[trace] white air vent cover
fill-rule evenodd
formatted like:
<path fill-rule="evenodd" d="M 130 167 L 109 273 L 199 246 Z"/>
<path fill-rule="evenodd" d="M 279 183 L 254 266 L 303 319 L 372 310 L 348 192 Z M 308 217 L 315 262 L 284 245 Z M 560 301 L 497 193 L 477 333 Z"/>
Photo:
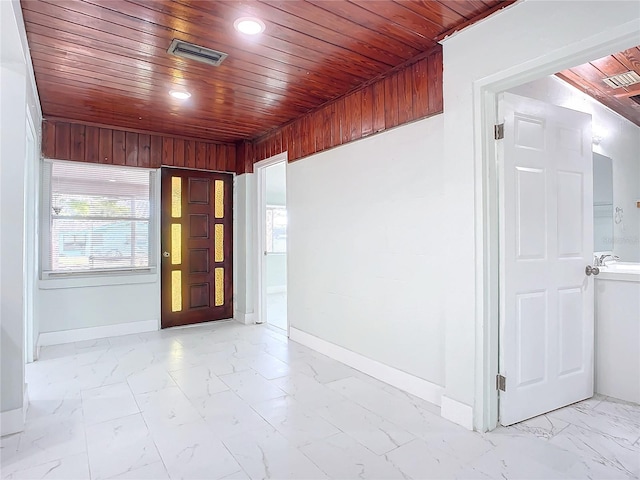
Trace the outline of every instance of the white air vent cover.
<path fill-rule="evenodd" d="M 181 57 L 187 58 L 205 63 L 214 66 L 219 66 L 228 55 L 228 54 L 193 44 L 174 38 L 167 52 L 170 54 Z"/>
<path fill-rule="evenodd" d="M 602 79 L 607 85 L 613 88 L 617 88 L 624 87 L 638 83 L 640 83 L 640 75 L 634 71 L 630 71 Z"/>

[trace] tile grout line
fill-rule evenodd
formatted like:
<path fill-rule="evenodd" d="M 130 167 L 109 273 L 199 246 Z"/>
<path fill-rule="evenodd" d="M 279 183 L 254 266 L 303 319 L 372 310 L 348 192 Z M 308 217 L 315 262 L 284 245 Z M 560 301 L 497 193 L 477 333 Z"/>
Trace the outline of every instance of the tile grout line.
<path fill-rule="evenodd" d="M 140 416 L 146 427 L 150 438 L 153 444 L 155 449 L 168 477 L 171 478 L 171 476 L 163 458 L 159 450 L 158 446 L 149 426 L 148 422 L 143 413 L 137 398 L 128 382 L 128 376 L 127 379 L 127 385 L 133 397 L 135 402 L 138 409 L 138 413 L 133 415 L 140 415 Z M 142 468 L 150 464 L 139 467 Z"/>

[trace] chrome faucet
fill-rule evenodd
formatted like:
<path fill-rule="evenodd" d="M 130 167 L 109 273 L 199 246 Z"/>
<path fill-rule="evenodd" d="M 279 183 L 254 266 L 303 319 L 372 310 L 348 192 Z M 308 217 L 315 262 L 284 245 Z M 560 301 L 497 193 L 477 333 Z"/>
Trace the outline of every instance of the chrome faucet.
<path fill-rule="evenodd" d="M 595 266 L 606 266 L 606 263 L 607 259 L 611 258 L 612 260 L 617 261 L 619 260 L 619 257 L 615 255 L 609 254 L 603 254 L 598 257 L 596 256 L 594 259 Z"/>

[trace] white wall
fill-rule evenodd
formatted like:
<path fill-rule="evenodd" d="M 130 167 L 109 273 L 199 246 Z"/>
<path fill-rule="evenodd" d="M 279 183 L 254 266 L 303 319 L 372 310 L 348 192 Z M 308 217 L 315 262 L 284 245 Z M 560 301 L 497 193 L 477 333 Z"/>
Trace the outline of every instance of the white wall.
<path fill-rule="evenodd" d="M 111 326 L 127 324 L 122 332 L 129 333 L 132 324 L 138 322 L 141 330 L 148 330 L 153 323 L 159 327 L 161 310 L 160 289 L 160 204 L 158 200 L 153 207 L 152 235 L 158 242 L 154 252 L 153 245 L 151 255 L 155 255 L 156 272 L 142 274 L 43 279 L 39 281 L 38 304 L 40 334 L 88 328 Z M 156 170 L 155 197 L 160 200 L 160 170 Z M 117 328 L 102 331 L 102 335 L 115 335 L 119 332 Z M 40 337 L 41 344 L 49 344 L 50 340 Z M 69 341 L 73 340 L 74 336 L 68 336 Z M 62 338 L 56 334 L 55 339 Z"/>
<path fill-rule="evenodd" d="M 1 370 L 2 387 L 0 397 L 2 412 L 22 408 L 24 373 L 24 311 L 23 306 L 24 272 L 23 245 L 25 181 L 24 159 L 25 155 L 25 141 L 15 140 L 25 138 L 25 112 L 26 98 L 25 77 L 26 69 L 24 65 L 7 65 L 3 63 L 0 69 L 0 81 L 2 85 L 0 97 L 2 111 L 0 129 L 1 147 L 0 156 L 1 166 L 0 189 L 0 216 L 1 220 L 0 241 L 1 252 L 0 263 L 0 295 L 1 349 L 2 353 Z"/>
<path fill-rule="evenodd" d="M 637 44 L 640 11 L 636 1 L 617 2 L 605 1 L 548 1 L 528 0 L 513 5 L 443 42 L 444 64 L 445 147 L 443 180 L 445 193 L 442 199 L 451 220 L 459 226 L 442 246 L 442 252 L 451 262 L 441 282 L 446 311 L 445 396 L 454 401 L 467 416 L 473 411 L 477 428 L 484 428 L 477 421 L 487 416 L 481 392 L 488 380 L 481 381 L 486 355 L 483 342 L 485 332 L 483 271 L 486 259 L 483 255 L 483 228 L 491 220 L 483 217 L 484 181 L 481 120 L 476 109 L 480 103 L 479 90 L 475 90 L 476 85 L 491 85 L 494 89 L 504 82 L 507 88 L 514 86 L 504 78 L 520 76 L 523 83 L 533 79 L 528 77 L 534 69 L 539 69 L 539 76 L 545 76 L 570 65 L 566 64 L 572 54 L 576 64 L 587 62 L 586 50 L 599 52 L 599 56 Z M 443 408 L 443 415 L 453 418 Z"/>
<path fill-rule="evenodd" d="M 257 289 L 256 264 L 257 237 L 255 233 L 257 201 L 256 197 L 255 174 L 244 174 L 235 177 L 234 188 L 234 319 L 240 322 L 249 324 L 255 322 L 255 314 Z"/>
<path fill-rule="evenodd" d="M 146 282 L 138 284 L 127 284 L 132 278 L 122 277 L 118 280 L 116 276 L 109 279 L 120 283 L 115 285 L 85 286 L 76 286 L 60 288 L 52 288 L 48 285 L 44 289 L 41 282 L 39 294 L 39 309 L 42 313 L 40 320 L 40 334 L 44 333 L 121 324 L 154 320 L 158 322 L 160 318 L 160 296 L 159 275 L 144 275 Z M 56 280 L 47 282 L 54 282 L 54 287 Z"/>
<path fill-rule="evenodd" d="M 289 256 L 289 299 L 288 318 L 292 327 L 438 385 L 444 385 L 443 355 L 444 325 L 441 278 L 449 259 L 440 253 L 447 236 L 460 225 L 449 221 L 447 207 L 441 201 L 443 160 L 442 149 L 443 119 L 440 115 L 327 151 L 290 164 L 287 173 L 287 188 Z"/>
<path fill-rule="evenodd" d="M 590 47 L 606 55 L 607 44 L 628 48 L 634 44 L 628 31 L 638 29 L 639 10 L 636 2 L 549 2 L 530 0 L 520 2 L 444 41 L 444 114 L 294 162 L 288 168 L 289 250 L 289 318 L 292 327 L 444 387 L 442 415 L 468 427 L 487 428 L 488 407 L 483 404 L 485 348 L 484 339 L 489 333 L 484 331 L 483 232 L 490 219 L 483 217 L 483 155 L 478 153 L 482 132 L 477 113 L 479 99 L 474 97 L 475 81 L 488 83 L 518 72 L 524 72 L 543 62 L 568 68 L 566 56 Z M 542 77 L 559 70 L 550 65 Z M 627 45 L 611 40 L 623 36 Z M 575 57 L 575 65 L 590 59 Z"/>
<path fill-rule="evenodd" d="M 594 136 L 600 137 L 600 142 L 594 146 L 594 151 L 612 159 L 613 169 L 613 205 L 624 209 L 623 222 L 614 225 L 614 237 L 613 252 L 624 261 L 640 262 L 640 210 L 636 208 L 636 201 L 640 199 L 640 127 L 627 120 L 567 83 L 554 76 L 548 76 L 509 90 L 513 93 L 540 100 L 552 104 L 592 114 Z"/>
<path fill-rule="evenodd" d="M 33 265 L 33 252 L 29 250 L 24 234 L 28 221 L 25 217 L 26 197 L 36 194 L 36 174 L 28 169 L 26 159 L 27 111 L 37 128 L 37 150 L 39 146 L 41 115 L 26 42 L 26 37 L 19 2 L 4 0 L 0 2 L 0 104 L 0 337 L 0 416 L 1 434 L 11 433 L 23 429 L 25 392 L 24 377 L 25 347 L 25 310 L 24 300 L 27 295 L 28 274 L 26 265 Z"/>

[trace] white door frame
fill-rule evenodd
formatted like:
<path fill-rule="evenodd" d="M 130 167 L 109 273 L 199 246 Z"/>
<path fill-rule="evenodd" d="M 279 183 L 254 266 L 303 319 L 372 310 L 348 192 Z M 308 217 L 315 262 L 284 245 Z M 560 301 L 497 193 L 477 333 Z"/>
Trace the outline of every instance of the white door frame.
<path fill-rule="evenodd" d="M 578 44 L 571 44 L 553 51 L 547 56 L 530 61 L 473 82 L 474 147 L 475 167 L 474 177 L 475 189 L 476 299 L 476 354 L 474 428 L 480 431 L 493 430 L 498 424 L 498 393 L 495 381 L 498 371 L 499 341 L 499 263 L 500 259 L 499 240 L 497 171 L 495 142 L 493 138 L 493 126 L 498 123 L 497 96 L 501 92 L 576 65 L 636 46 L 638 41 L 636 22 L 630 22 L 615 31 L 606 31 L 584 40 Z"/>
<path fill-rule="evenodd" d="M 257 245 L 256 258 L 257 263 L 256 267 L 257 279 L 257 314 L 256 323 L 266 323 L 266 288 L 264 284 L 264 253 L 266 249 L 265 240 L 265 236 L 266 226 L 264 213 L 266 209 L 266 168 L 283 162 L 287 163 L 287 152 L 283 152 L 254 164 L 254 172 L 256 176 L 256 189 L 257 211 L 256 220 L 257 227 L 256 231 L 258 236 L 256 244 Z M 289 322 L 287 317 L 287 336 L 289 336 Z"/>

